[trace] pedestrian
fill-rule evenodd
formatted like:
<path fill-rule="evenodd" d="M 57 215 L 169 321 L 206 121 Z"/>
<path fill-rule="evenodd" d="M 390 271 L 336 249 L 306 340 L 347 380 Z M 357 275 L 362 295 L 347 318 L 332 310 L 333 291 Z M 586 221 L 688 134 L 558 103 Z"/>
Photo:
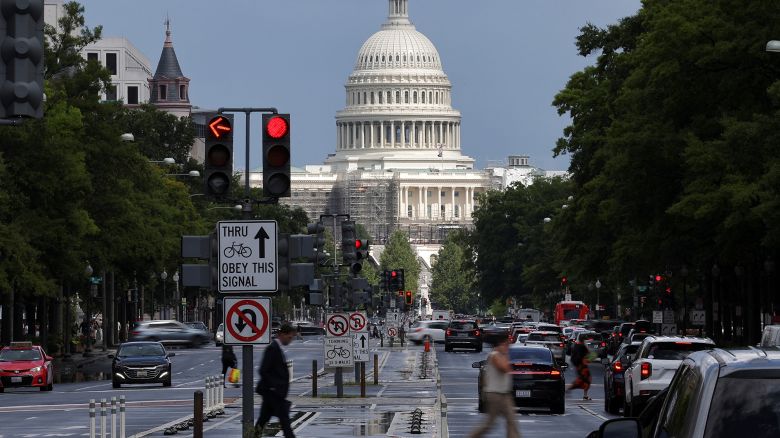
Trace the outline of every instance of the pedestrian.
<path fill-rule="evenodd" d="M 488 356 L 482 388 L 483 402 L 488 415 L 484 422 L 468 436 L 475 438 L 483 436 L 494 424 L 497 417 L 501 416 L 505 417 L 507 424 L 507 438 L 519 438 L 520 436 L 515 415 L 515 407 L 513 390 L 512 369 L 508 354 L 509 340 L 504 337 Z"/>
<path fill-rule="evenodd" d="M 227 372 L 229 368 L 237 368 L 237 358 L 235 354 L 231 345 L 227 345 L 223 344 L 222 349 L 222 355 L 221 359 L 222 365 L 223 387 L 226 387 L 225 381 L 227 376 Z"/>
<path fill-rule="evenodd" d="M 576 388 L 582 388 L 584 391 L 583 400 L 593 400 L 588 396 L 588 392 L 591 385 L 591 379 L 588 356 L 590 352 L 584 342 L 576 342 L 571 350 L 571 361 L 577 372 L 577 377 L 568 390 L 572 390 Z"/>
<path fill-rule="evenodd" d="M 262 396 L 262 404 L 257 422 L 255 426 L 255 437 L 262 436 L 263 429 L 272 416 L 277 416 L 285 438 L 294 438 L 289 415 L 291 403 L 286 399 L 288 394 L 290 377 L 282 347 L 290 344 L 296 335 L 296 329 L 291 325 L 285 322 L 280 328 L 277 336 L 265 350 L 261 365 L 259 369 L 260 380 L 255 391 Z"/>

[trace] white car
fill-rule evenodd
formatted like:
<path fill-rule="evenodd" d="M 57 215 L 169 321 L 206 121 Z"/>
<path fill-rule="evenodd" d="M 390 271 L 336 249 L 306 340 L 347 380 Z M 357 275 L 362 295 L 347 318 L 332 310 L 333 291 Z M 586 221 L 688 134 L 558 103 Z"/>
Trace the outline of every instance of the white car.
<path fill-rule="evenodd" d="M 518 344 L 524 345 L 526 342 L 529 336 L 529 333 L 520 333 L 519 335 L 518 333 L 515 343 Z"/>
<path fill-rule="evenodd" d="M 638 416 L 644 406 L 650 398 L 668 386 L 682 361 L 690 354 L 696 351 L 707 350 L 715 348 L 715 343 L 709 338 L 671 336 L 653 336 L 644 339 L 637 352 L 624 373 L 625 395 L 625 416 Z"/>
<path fill-rule="evenodd" d="M 220 323 L 218 327 L 215 336 L 215 344 L 218 346 L 222 345 L 224 341 L 224 323 Z"/>
<path fill-rule="evenodd" d="M 439 342 L 443 343 L 445 339 L 446 330 L 449 325 L 449 320 L 435 320 L 431 321 L 418 321 L 412 325 L 406 336 L 409 340 L 417 344 L 420 344 L 424 342 L 427 337 L 430 342 Z"/>

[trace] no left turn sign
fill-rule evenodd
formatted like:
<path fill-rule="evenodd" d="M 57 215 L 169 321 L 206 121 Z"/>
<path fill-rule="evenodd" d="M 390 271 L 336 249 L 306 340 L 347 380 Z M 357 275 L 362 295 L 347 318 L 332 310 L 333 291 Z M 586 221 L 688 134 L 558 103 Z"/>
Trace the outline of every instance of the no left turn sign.
<path fill-rule="evenodd" d="M 331 314 L 327 316 L 327 320 L 326 325 L 327 336 L 334 337 L 340 337 L 345 335 L 349 332 L 350 326 L 347 314 L 337 313 L 339 314 Z"/>
<path fill-rule="evenodd" d="M 270 298 L 262 297 L 225 297 L 224 301 L 225 317 L 225 326 L 224 343 L 228 345 L 266 344 L 270 343 L 270 325 L 271 305 Z"/>

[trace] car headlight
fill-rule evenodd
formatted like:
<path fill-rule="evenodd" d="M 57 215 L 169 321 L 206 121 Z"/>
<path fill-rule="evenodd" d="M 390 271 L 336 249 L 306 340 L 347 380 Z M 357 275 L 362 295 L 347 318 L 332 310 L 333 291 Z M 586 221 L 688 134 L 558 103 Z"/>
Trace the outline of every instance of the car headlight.
<path fill-rule="evenodd" d="M 34 368 L 33 368 L 28 371 L 35 373 L 36 372 L 40 372 L 42 368 L 43 367 L 39 366 Z"/>

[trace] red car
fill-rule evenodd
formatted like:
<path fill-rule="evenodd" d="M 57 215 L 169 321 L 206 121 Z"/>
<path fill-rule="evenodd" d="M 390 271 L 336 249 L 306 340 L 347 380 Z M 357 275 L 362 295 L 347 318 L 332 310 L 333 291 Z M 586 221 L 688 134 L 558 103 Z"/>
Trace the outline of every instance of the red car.
<path fill-rule="evenodd" d="M 0 349 L 0 393 L 4 392 L 6 388 L 21 387 L 39 387 L 41 391 L 51 391 L 53 387 L 53 358 L 45 353 L 41 346 L 33 346 L 31 342 L 12 342 L 10 346 Z"/>

